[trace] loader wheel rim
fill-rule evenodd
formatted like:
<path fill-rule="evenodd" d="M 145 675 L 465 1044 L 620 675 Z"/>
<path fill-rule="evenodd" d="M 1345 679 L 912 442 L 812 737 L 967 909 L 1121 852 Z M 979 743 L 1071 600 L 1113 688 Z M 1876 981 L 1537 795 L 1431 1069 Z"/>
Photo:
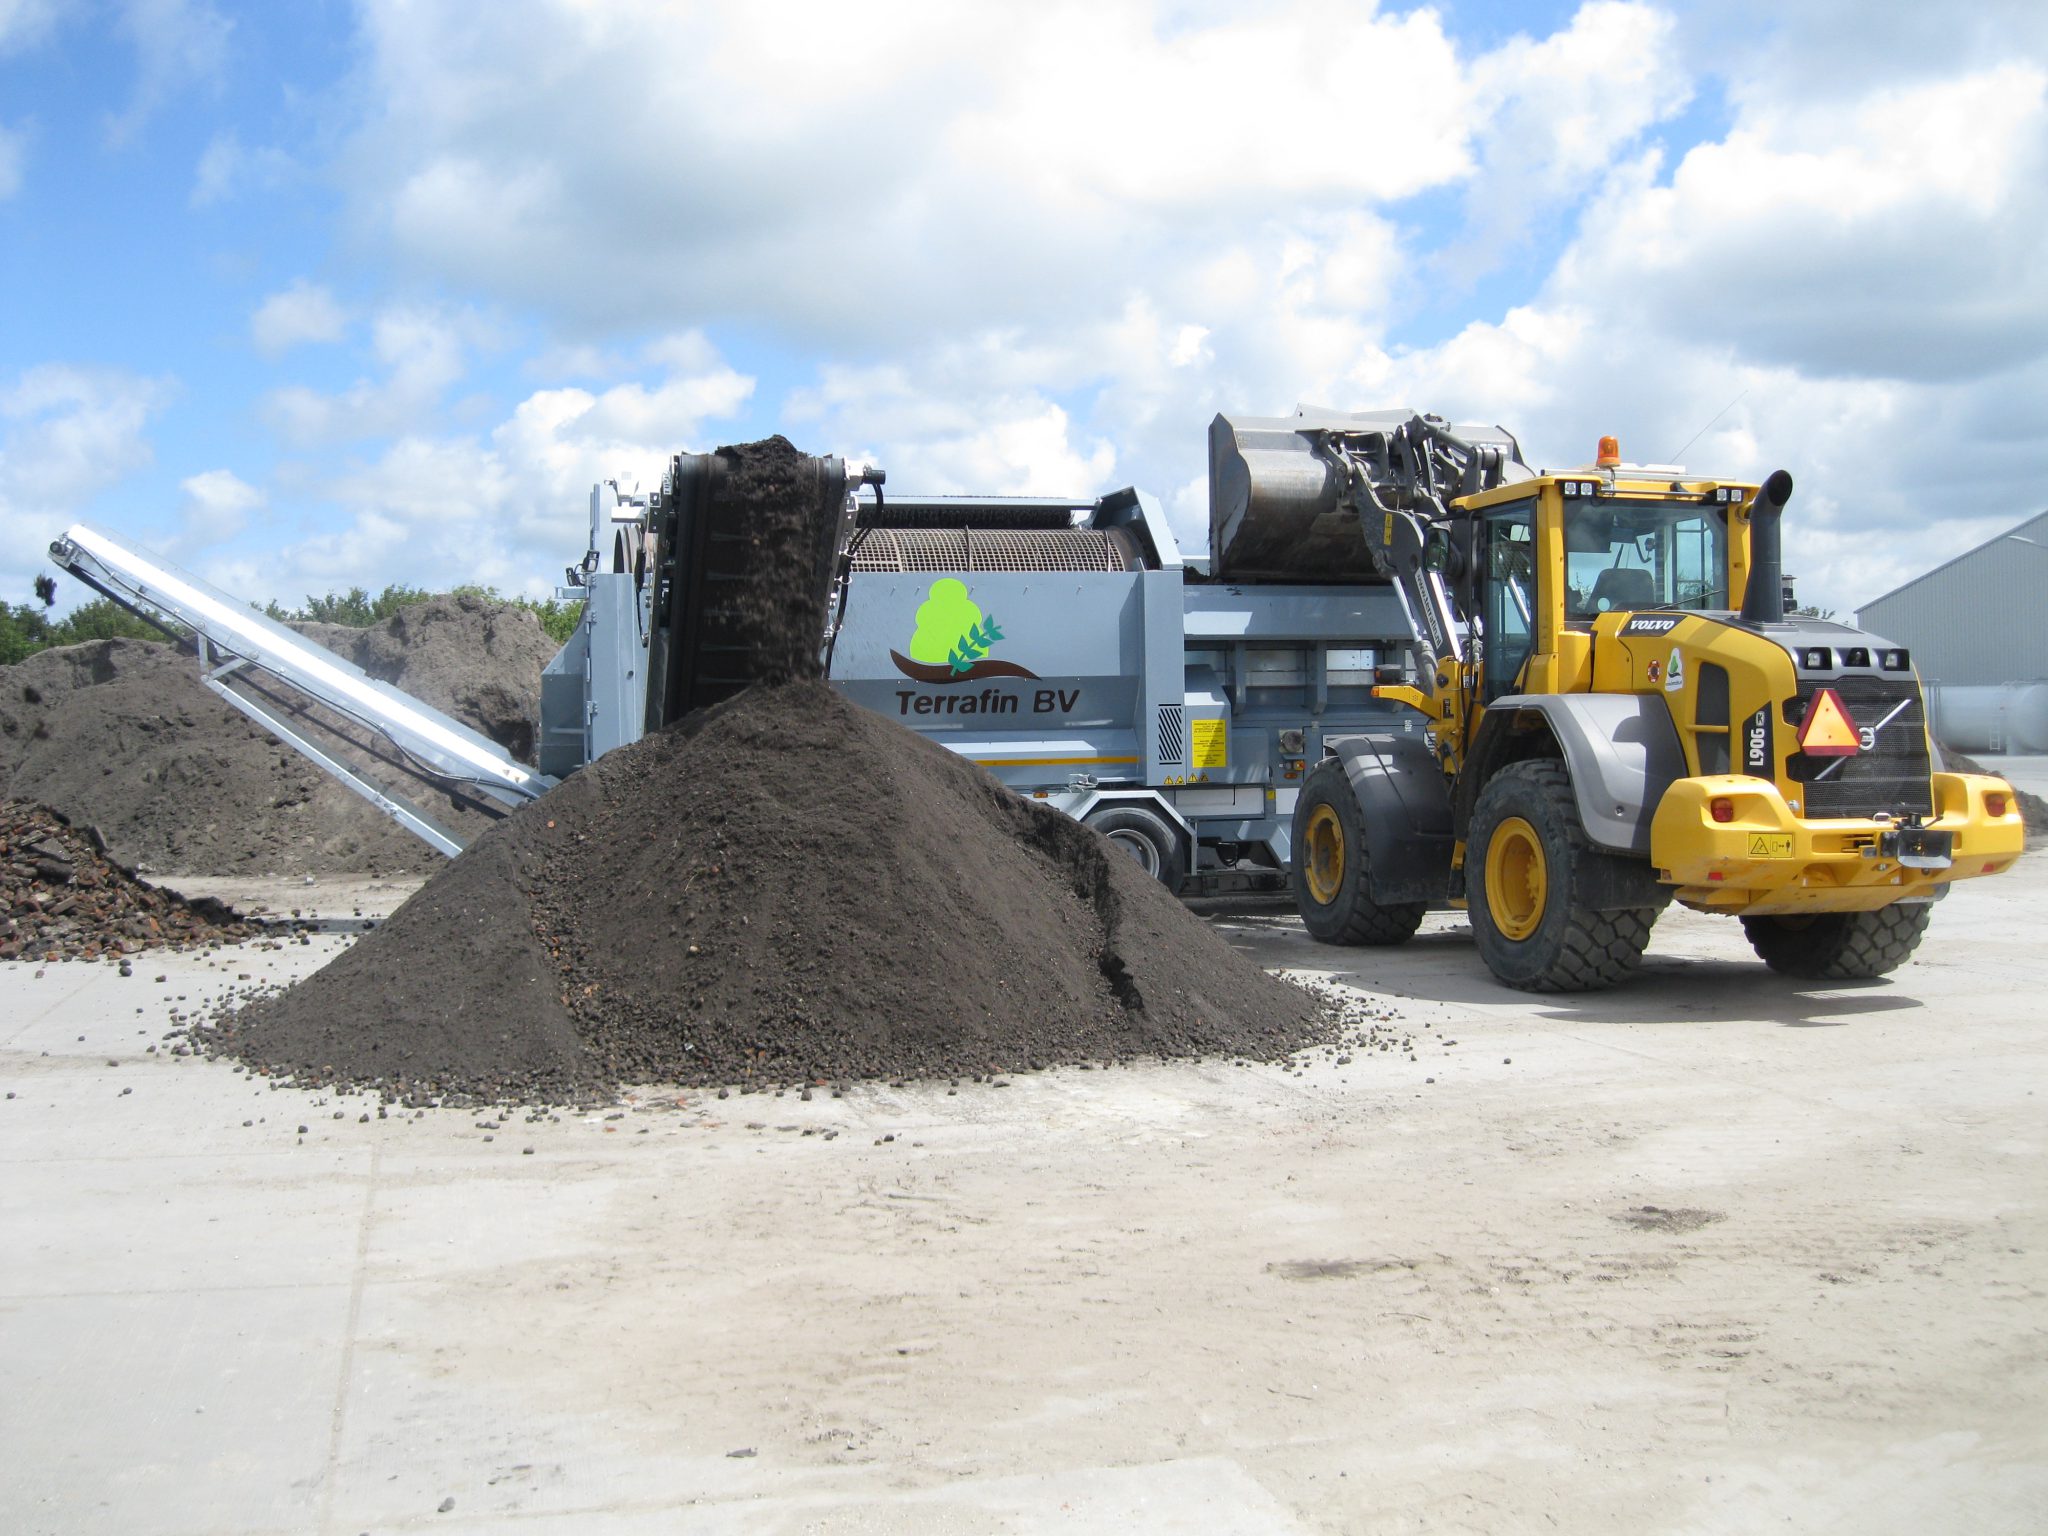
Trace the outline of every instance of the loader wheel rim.
<path fill-rule="evenodd" d="M 1322 803 L 1312 810 L 1306 827 L 1304 871 L 1309 894 L 1318 906 L 1328 906 L 1337 900 L 1343 882 L 1345 858 L 1343 830 L 1334 807 Z"/>
<path fill-rule="evenodd" d="M 1548 896 L 1548 870 L 1542 840 L 1534 827 L 1523 817 L 1508 817 L 1497 826 L 1487 846 L 1485 876 L 1488 910 L 1498 930 L 1509 940 L 1519 942 L 1529 938 L 1541 923 Z"/>

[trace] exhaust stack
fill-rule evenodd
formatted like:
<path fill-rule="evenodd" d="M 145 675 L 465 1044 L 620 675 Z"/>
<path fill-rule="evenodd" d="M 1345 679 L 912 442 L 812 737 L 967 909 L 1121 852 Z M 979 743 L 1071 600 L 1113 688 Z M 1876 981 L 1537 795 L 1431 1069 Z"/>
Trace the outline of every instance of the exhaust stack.
<path fill-rule="evenodd" d="M 1751 545 L 1748 579 L 1740 617 L 1746 624 L 1782 623 L 1785 613 L 1781 526 L 1781 516 L 1794 485 L 1789 472 L 1779 469 L 1766 479 L 1751 505 L 1749 515 Z"/>

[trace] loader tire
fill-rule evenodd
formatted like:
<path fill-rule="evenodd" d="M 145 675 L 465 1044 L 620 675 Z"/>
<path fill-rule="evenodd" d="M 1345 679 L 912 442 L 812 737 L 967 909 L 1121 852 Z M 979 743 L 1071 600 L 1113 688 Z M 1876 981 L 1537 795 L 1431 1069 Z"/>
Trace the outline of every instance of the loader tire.
<path fill-rule="evenodd" d="M 1359 804 L 1340 761 L 1326 758 L 1305 778 L 1293 816 L 1291 887 L 1306 931 L 1320 943 L 1354 946 L 1392 946 L 1405 942 L 1415 934 L 1427 909 L 1424 903 L 1377 904 L 1370 896 L 1369 865 Z"/>
<path fill-rule="evenodd" d="M 1516 989 L 1539 992 L 1585 992 L 1607 987 L 1637 967 L 1662 904 L 1606 911 L 1583 908 L 1574 901 L 1578 873 L 1585 860 L 1617 857 L 1595 849 L 1584 831 L 1568 772 L 1554 760 L 1527 760 L 1506 765 L 1479 793 L 1467 845 L 1468 914 L 1481 957 L 1497 979 Z"/>
<path fill-rule="evenodd" d="M 1888 974 L 1911 957 L 1925 932 L 1932 914 L 1932 903 L 1902 903 L 1873 911 L 1742 918 L 1744 930 L 1754 950 L 1773 971 L 1802 979 L 1833 980 L 1870 979 Z"/>

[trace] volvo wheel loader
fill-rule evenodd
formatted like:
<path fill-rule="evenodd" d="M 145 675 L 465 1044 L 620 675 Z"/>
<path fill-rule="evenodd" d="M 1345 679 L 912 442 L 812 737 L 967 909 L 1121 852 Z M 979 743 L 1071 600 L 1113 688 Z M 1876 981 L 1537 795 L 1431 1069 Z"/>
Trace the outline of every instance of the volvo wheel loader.
<path fill-rule="evenodd" d="M 1373 690 L 1420 713 L 1423 730 L 1325 737 L 1293 810 L 1292 885 L 1307 931 L 1324 943 L 1395 944 L 1412 936 L 1430 904 L 1464 905 L 1485 964 L 1507 985 L 1533 991 L 1585 991 L 1610 985 L 1637 963 L 1667 902 L 1738 918 L 1763 962 L 1790 977 L 1844 979 L 1882 976 L 1910 957 L 1950 882 L 2004 871 L 2022 852 L 2024 831 L 2011 786 L 1994 777 L 1940 771 L 1908 650 L 1847 626 L 1786 612 L 1779 525 L 1793 482 L 1782 470 L 1758 485 L 1691 476 L 1673 466 L 1623 464 L 1611 438 L 1585 469 L 1535 473 L 1509 433 L 1406 412 L 1355 415 L 1305 410 L 1290 419 L 1218 418 L 1211 459 L 1232 467 L 1215 490 L 1227 503 L 1212 520 L 1223 538 L 1365 554 L 1399 594 L 1413 633 L 1416 680 Z"/>

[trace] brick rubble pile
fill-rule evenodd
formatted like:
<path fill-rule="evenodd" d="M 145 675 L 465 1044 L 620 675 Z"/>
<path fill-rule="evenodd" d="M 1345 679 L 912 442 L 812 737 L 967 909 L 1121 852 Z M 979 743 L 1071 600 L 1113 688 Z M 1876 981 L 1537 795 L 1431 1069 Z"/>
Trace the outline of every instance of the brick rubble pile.
<path fill-rule="evenodd" d="M 190 948 L 253 937 L 263 930 L 210 901 L 192 902 L 146 885 L 109 858 L 89 829 L 76 828 L 47 807 L 16 800 L 0 801 L 0 961 L 114 958 L 152 948 Z"/>

